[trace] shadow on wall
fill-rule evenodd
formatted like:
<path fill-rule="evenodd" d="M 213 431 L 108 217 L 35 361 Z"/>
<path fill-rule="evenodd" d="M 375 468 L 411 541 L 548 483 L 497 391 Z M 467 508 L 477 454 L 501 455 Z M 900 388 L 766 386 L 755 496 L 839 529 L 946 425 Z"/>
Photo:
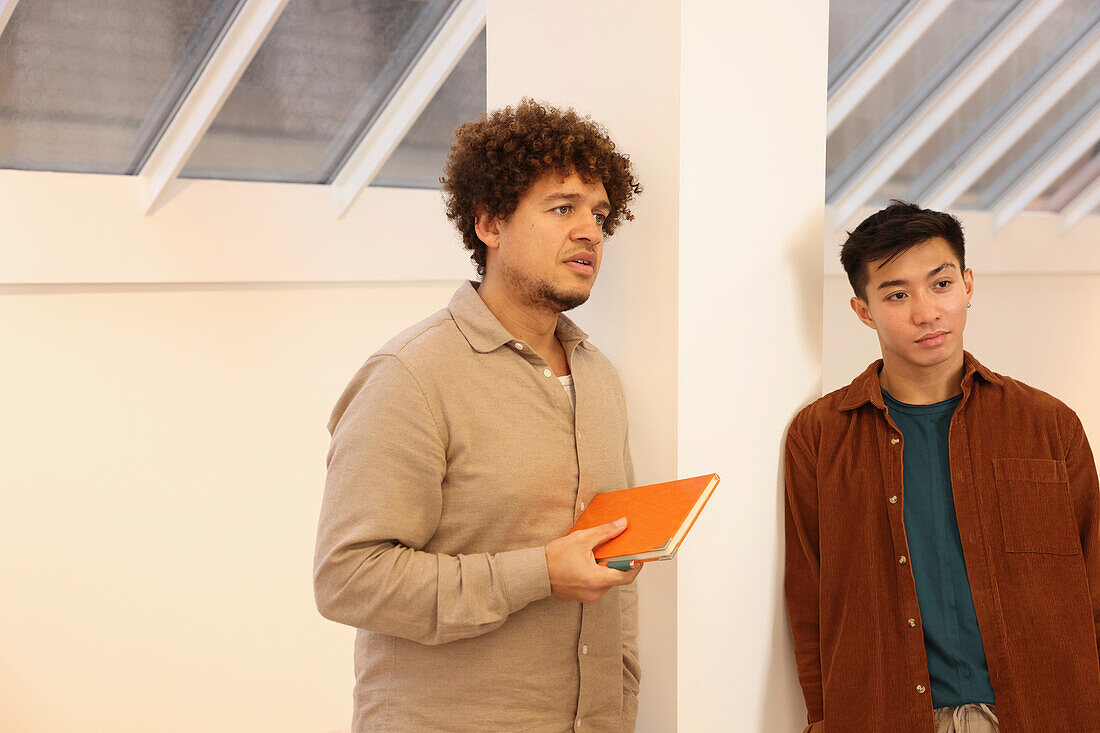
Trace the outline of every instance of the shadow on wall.
<path fill-rule="evenodd" d="M 759 733 L 775 733 L 779 731 L 799 731 L 805 727 L 806 713 L 794 663 L 793 645 L 783 591 L 783 577 L 781 571 L 775 579 L 771 599 L 773 613 L 771 639 L 772 652 L 766 673 L 760 719 L 763 723 Z M 821 234 L 824 230 L 824 212 L 819 216 L 809 217 L 798 230 L 799 234 L 787 242 L 786 250 L 788 269 L 796 280 L 794 291 L 799 294 L 799 326 L 802 337 L 797 341 L 804 355 L 816 363 L 817 380 L 805 387 L 808 391 L 799 409 L 817 399 L 821 393 L 823 294 L 822 262 L 820 257 L 807 257 L 805 252 L 808 247 L 820 254 L 822 247 Z M 775 504 L 776 541 L 773 550 L 780 569 L 784 567 L 785 550 L 784 533 L 784 471 L 783 460 L 786 435 L 786 430 L 778 437 L 780 461 L 777 466 Z"/>

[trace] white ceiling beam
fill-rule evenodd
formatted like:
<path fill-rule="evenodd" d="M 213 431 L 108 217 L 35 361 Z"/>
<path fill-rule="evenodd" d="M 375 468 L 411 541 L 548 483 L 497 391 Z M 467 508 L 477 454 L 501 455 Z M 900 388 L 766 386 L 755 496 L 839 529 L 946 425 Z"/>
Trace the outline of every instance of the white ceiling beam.
<path fill-rule="evenodd" d="M 1086 187 L 1061 210 L 1061 231 L 1065 233 L 1070 231 L 1086 217 L 1100 206 L 1100 175 L 1097 175 Z M 1092 161 L 1100 160 L 1099 156 Z"/>
<path fill-rule="evenodd" d="M 876 37 L 872 39 L 861 56 L 853 64 L 852 70 L 829 89 L 827 113 L 827 134 L 831 134 L 860 102 L 882 79 L 897 62 L 903 56 L 950 4 L 952 0 L 913 0 L 903 8 L 893 22 L 884 27 Z"/>
<path fill-rule="evenodd" d="M 1100 174 L 1100 154 L 1095 154 L 1046 199 L 1044 208 L 1049 211 L 1061 212 L 1087 188 Z"/>
<path fill-rule="evenodd" d="M 860 64 L 863 59 L 874 49 L 879 41 L 906 11 L 908 7 L 920 0 L 880 0 L 872 14 L 860 14 L 861 18 L 866 18 L 851 39 L 833 56 L 829 57 L 827 83 L 830 95 Z"/>
<path fill-rule="evenodd" d="M 921 202 L 923 206 L 937 210 L 947 210 L 990 169 L 1092 69 L 1100 62 L 1100 26 L 1094 25 L 1087 35 L 1071 48 L 1052 69 L 1022 94 L 1007 113 L 998 117 L 972 147 L 952 161 L 943 161 L 953 166 L 924 192 L 913 192 L 912 198 Z"/>
<path fill-rule="evenodd" d="M 462 0 L 453 11 L 416 61 L 331 183 L 338 215 L 341 219 L 359 195 L 371 182 L 485 25 L 487 0 Z"/>
<path fill-rule="evenodd" d="M 2 34 L 19 0 L 0 0 L 0 34 Z"/>
<path fill-rule="evenodd" d="M 287 0 L 245 0 L 218 43 L 212 54 L 139 173 L 143 181 L 144 197 L 143 205 L 146 215 L 155 210 L 170 183 L 175 180 L 286 6 Z"/>
<path fill-rule="evenodd" d="M 998 24 L 993 34 L 970 53 L 956 71 L 928 95 L 912 116 L 905 120 L 884 144 L 846 182 L 841 193 L 832 201 L 836 218 L 833 223 L 837 225 L 847 219 L 891 177 L 1037 28 L 1064 0 L 1033 0 Z"/>
<path fill-rule="evenodd" d="M 948 52 L 939 56 L 939 61 L 924 76 L 886 115 L 884 119 L 859 143 L 855 150 L 845 156 L 836 168 L 826 176 L 826 200 L 831 203 L 851 184 L 855 176 L 874 160 L 881 150 L 905 129 L 925 105 L 929 104 L 935 93 L 943 88 L 963 70 L 980 50 L 987 47 L 1009 21 L 1023 11 L 1032 0 L 1006 0 L 993 5 L 969 30 L 965 38 Z"/>
<path fill-rule="evenodd" d="M 1030 176 L 1079 129 L 1096 109 L 1100 109 L 1100 85 L 1088 85 L 1082 88 L 1080 84 L 1074 89 L 1080 89 L 1080 96 L 1070 108 L 1056 120 L 1044 120 L 1042 127 L 1037 126 L 1031 131 L 1038 134 L 1038 138 L 1025 150 L 1006 158 L 1008 164 L 994 182 L 986 186 L 975 203 L 978 208 L 991 211 L 1005 200 L 1019 184 Z"/>
<path fill-rule="evenodd" d="M 1096 104 L 1085 118 L 1066 136 L 1046 154 L 1042 160 L 1023 175 L 1013 187 L 992 207 L 995 228 L 1000 229 L 1021 212 L 1057 179 L 1094 146 L 1100 141 L 1100 104 Z"/>

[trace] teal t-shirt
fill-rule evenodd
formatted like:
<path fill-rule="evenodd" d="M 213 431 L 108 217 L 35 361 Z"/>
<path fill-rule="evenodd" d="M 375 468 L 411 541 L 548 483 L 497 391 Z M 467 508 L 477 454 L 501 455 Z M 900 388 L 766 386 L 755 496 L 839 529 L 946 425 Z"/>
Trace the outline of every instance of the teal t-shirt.
<path fill-rule="evenodd" d="M 923 629 L 931 685 L 932 703 L 935 708 L 976 703 L 995 703 L 965 564 L 952 491 L 949 455 L 949 433 L 951 417 L 962 395 L 932 405 L 912 405 L 896 401 L 884 388 L 882 392 L 890 416 L 904 437 L 903 458 L 904 521 Z"/>

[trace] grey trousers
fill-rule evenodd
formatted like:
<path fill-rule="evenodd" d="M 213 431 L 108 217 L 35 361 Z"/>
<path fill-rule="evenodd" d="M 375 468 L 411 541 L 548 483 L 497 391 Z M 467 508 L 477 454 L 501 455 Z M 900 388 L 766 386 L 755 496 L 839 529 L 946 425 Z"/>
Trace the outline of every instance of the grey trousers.
<path fill-rule="evenodd" d="M 934 710 L 934 720 L 936 733 L 999 733 L 999 726 L 994 707 L 983 704 L 969 704 L 960 706 L 941 708 Z"/>

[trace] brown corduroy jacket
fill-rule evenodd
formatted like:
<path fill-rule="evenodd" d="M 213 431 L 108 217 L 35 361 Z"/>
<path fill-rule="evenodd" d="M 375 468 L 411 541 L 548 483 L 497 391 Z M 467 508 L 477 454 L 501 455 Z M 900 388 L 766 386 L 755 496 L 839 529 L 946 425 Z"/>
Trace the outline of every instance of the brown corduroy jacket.
<path fill-rule="evenodd" d="M 1100 492 L 1094 459 L 1080 421 L 1074 412 L 1050 395 L 988 370 L 967 352 L 960 401 L 951 420 L 949 446 L 952 488 L 967 571 L 1003 733 L 1100 733 L 1100 665 L 1097 642 L 1100 619 Z M 786 454 L 786 593 L 798 671 L 813 733 L 928 733 L 933 730 L 931 696 L 920 615 L 903 522 L 902 436 L 888 416 L 879 390 L 880 360 L 846 387 L 823 397 L 800 412 L 788 431 Z"/>

